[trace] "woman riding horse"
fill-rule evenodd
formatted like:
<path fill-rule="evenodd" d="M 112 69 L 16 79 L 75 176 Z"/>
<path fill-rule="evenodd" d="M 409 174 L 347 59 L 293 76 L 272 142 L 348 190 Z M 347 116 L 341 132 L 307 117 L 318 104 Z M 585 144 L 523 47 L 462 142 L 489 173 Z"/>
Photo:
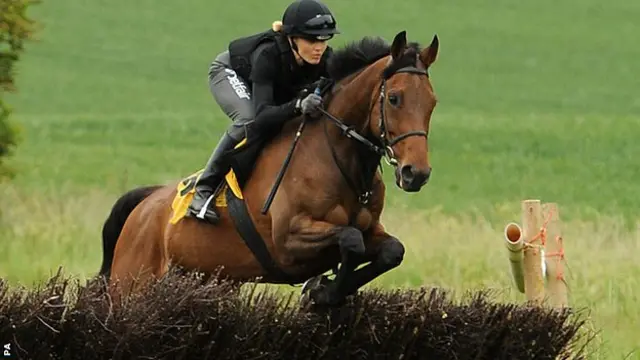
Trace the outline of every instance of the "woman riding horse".
<path fill-rule="evenodd" d="M 322 104 L 322 98 L 318 95 L 299 91 L 305 86 L 315 82 L 322 77 L 328 77 L 326 65 L 332 50 L 327 43 L 335 34 L 339 34 L 334 17 L 326 5 L 316 0 L 296 0 L 286 8 L 281 22 L 275 22 L 270 30 L 232 41 L 227 50 L 218 55 L 210 67 L 209 74 L 210 90 L 220 107 L 233 122 L 224 133 L 206 165 L 203 173 L 195 186 L 196 190 L 188 214 L 215 224 L 219 222 L 219 215 L 212 200 L 216 189 L 221 183 L 229 167 L 222 159 L 223 154 L 237 145 L 247 134 L 249 130 L 262 136 L 272 136 L 280 130 L 284 122 L 301 114 L 311 114 Z"/>
<path fill-rule="evenodd" d="M 401 264 L 404 254 L 404 245 L 382 225 L 381 217 L 385 202 L 385 186 L 379 166 L 383 157 L 393 166 L 396 186 L 406 192 L 419 192 L 429 180 L 431 173 L 428 144 L 431 117 L 437 102 L 428 71 L 438 55 L 439 41 L 436 35 L 426 48 L 407 42 L 405 31 L 400 31 L 389 45 L 383 38 L 365 38 L 334 51 L 328 67 L 330 90 L 323 95 L 324 106 L 316 110 L 323 115 L 309 122 L 303 117 L 280 123 L 275 136 L 262 145 L 254 166 L 242 189 L 241 200 L 231 191 L 226 192 L 227 206 L 218 208 L 220 222 L 215 226 L 192 217 L 171 221 L 180 212 L 173 205 L 184 182 L 177 180 L 167 184 L 142 186 L 126 192 L 113 205 L 102 231 L 103 257 L 100 276 L 108 280 L 112 299 L 137 291 L 175 267 L 219 276 L 237 282 L 253 281 L 296 284 L 309 280 L 306 293 L 315 305 L 338 305 L 364 285 Z M 292 142 L 303 124 L 307 124 L 268 212 L 263 213 L 261 209 L 291 149 Z M 339 266 L 335 278 L 328 283 L 322 281 L 324 273 Z M 298 98 L 302 112 L 313 97 Z M 259 244 L 259 252 L 247 243 Z"/>

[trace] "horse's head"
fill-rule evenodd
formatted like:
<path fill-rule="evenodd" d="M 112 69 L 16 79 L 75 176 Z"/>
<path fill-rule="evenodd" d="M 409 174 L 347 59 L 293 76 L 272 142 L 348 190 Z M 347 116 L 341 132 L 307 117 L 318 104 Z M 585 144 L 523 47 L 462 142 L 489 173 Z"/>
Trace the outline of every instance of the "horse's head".
<path fill-rule="evenodd" d="M 396 169 L 396 185 L 408 192 L 418 192 L 427 182 L 431 174 L 431 168 L 428 155 L 428 135 L 431 116 L 437 102 L 427 71 L 429 67 L 436 59 L 439 45 L 436 35 L 429 46 L 421 50 L 414 44 L 407 44 L 406 32 L 402 31 L 396 35 L 392 44 L 390 56 L 386 58 L 387 63 L 382 75 L 380 91 L 375 93 L 375 104 L 372 108 L 371 119 L 380 119 L 376 121 L 370 121 L 370 131 L 380 139 L 386 150 L 388 160 Z"/>

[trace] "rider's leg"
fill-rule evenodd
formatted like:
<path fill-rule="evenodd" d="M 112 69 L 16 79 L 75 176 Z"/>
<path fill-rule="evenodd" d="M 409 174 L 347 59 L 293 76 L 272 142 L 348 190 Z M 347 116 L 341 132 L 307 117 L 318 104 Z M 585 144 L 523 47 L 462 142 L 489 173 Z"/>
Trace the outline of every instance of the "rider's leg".
<path fill-rule="evenodd" d="M 219 215 L 215 209 L 215 203 L 213 196 L 228 171 L 228 164 L 223 160 L 222 155 L 233 148 L 239 141 L 231 136 L 228 131 L 225 131 L 211 155 L 206 165 L 202 174 L 196 184 L 194 197 L 190 205 L 190 213 L 198 218 L 203 219 L 212 223 L 217 223 L 219 219 Z"/>
<path fill-rule="evenodd" d="M 217 57 L 210 67 L 209 77 L 210 89 L 215 99 L 221 108 L 233 122 L 229 128 L 225 131 L 205 167 L 204 172 L 196 184 L 194 198 L 189 208 L 190 214 L 215 224 L 219 221 L 219 215 L 216 211 L 213 196 L 217 187 L 221 184 L 229 168 L 228 164 L 222 160 L 222 155 L 235 146 L 246 136 L 246 128 L 253 120 L 253 109 L 251 101 L 249 88 L 245 81 L 230 68 L 228 52 L 224 52 Z"/>

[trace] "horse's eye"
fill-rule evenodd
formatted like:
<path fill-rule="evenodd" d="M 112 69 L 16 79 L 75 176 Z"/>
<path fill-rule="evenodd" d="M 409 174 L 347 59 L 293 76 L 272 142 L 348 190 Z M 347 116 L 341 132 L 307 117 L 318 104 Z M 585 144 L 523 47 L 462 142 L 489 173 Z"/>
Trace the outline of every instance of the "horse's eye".
<path fill-rule="evenodd" d="M 400 104 L 400 100 L 399 96 L 398 96 L 394 94 L 390 94 L 388 97 L 388 100 L 391 105 L 395 107 L 396 107 Z"/>

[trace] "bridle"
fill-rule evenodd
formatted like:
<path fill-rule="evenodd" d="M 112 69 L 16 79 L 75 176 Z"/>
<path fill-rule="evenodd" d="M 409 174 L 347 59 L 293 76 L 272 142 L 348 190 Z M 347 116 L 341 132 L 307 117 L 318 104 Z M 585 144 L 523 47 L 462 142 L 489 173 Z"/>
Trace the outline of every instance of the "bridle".
<path fill-rule="evenodd" d="M 426 139 L 428 136 L 427 132 L 422 130 L 416 130 L 407 132 L 396 137 L 390 140 L 386 137 L 388 136 L 384 107 L 386 94 L 386 80 L 397 73 L 410 73 L 427 76 L 428 78 L 428 73 L 426 70 L 420 69 L 414 66 L 409 66 L 407 67 L 403 67 L 392 73 L 381 81 L 379 98 L 380 110 L 379 124 L 380 138 L 383 147 L 385 151 L 384 157 L 388 164 L 397 167 L 398 162 L 393 151 L 393 146 L 405 139 L 412 136 L 424 136 Z"/>
<path fill-rule="evenodd" d="M 380 161 L 383 157 L 387 163 L 395 168 L 398 166 L 398 161 L 393 150 L 393 146 L 406 139 L 412 136 L 421 136 L 428 137 L 427 132 L 422 130 L 409 131 L 391 139 L 387 130 L 387 123 L 385 115 L 386 81 L 394 75 L 400 73 L 408 73 L 426 76 L 429 77 L 427 70 L 418 68 L 415 66 L 406 66 L 383 75 L 379 88 L 379 99 L 380 111 L 378 127 L 380 133 L 379 138 L 380 145 L 375 143 L 359 133 L 351 126 L 349 126 L 322 108 L 318 110 L 333 122 L 336 126 L 342 130 L 342 134 L 348 138 L 352 138 L 362 144 L 367 149 L 376 155 L 375 162 L 370 162 L 374 165 L 363 177 L 363 182 L 359 189 L 347 175 L 347 173 L 341 166 L 334 148 L 330 146 L 335 161 L 345 179 L 354 192 L 358 193 L 358 201 L 364 205 L 368 203 L 371 193 L 373 178 L 375 174 L 375 169 L 380 165 Z M 372 102 L 368 114 L 369 118 L 366 124 L 370 124 L 372 109 L 376 102 Z"/>

